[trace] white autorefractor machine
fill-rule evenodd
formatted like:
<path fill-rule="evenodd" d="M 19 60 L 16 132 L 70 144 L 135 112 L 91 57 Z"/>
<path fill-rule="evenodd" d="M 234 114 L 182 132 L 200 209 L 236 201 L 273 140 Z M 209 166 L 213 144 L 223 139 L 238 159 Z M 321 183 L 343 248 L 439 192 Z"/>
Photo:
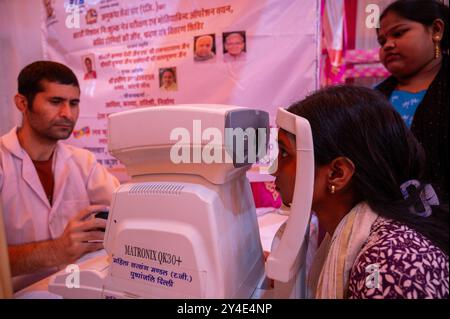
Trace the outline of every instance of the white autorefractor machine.
<path fill-rule="evenodd" d="M 274 289 L 264 285 L 267 281 L 254 203 L 246 172 L 252 164 L 248 162 L 251 145 L 244 144 L 244 161 L 239 156 L 238 135 L 228 135 L 235 129 L 259 129 L 267 134 L 257 135 L 254 150 L 260 157 L 267 146 L 269 127 L 268 113 L 262 111 L 226 105 L 181 105 L 177 106 L 147 108 L 118 113 L 108 116 L 109 151 L 125 165 L 131 178 L 130 182 L 122 185 L 115 191 L 109 214 L 104 242 L 107 256 L 80 264 L 79 287 L 68 285 L 67 280 L 73 274 L 61 271 L 52 278 L 49 285 L 49 291 L 67 298 L 241 298 L 304 297 L 302 269 L 306 234 L 310 213 L 314 170 L 311 132 L 307 121 L 280 109 L 277 121 L 279 126 L 297 136 L 297 171 L 295 193 L 297 197 L 292 204 L 290 216 L 283 232 L 277 233 L 277 240 L 266 265 L 267 276 L 275 280 Z M 190 161 L 179 161 L 183 152 L 188 152 Z M 252 139 L 246 135 L 239 137 L 248 140 Z M 215 152 L 214 162 L 209 156 Z"/>

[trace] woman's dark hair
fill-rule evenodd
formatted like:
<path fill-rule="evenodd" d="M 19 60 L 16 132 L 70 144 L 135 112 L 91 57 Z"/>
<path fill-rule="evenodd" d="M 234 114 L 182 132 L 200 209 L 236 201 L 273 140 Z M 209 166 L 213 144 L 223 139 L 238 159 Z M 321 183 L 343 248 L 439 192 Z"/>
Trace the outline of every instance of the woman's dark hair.
<path fill-rule="evenodd" d="M 76 76 L 72 70 L 63 64 L 52 61 L 36 61 L 23 68 L 19 74 L 18 79 L 18 93 L 24 95 L 27 99 L 29 109 L 32 109 L 32 105 L 36 94 L 43 91 L 42 81 L 45 80 L 56 83 L 75 86 L 79 88 L 79 83 Z"/>
<path fill-rule="evenodd" d="M 448 205 L 432 206 L 432 214 L 428 217 L 422 217 L 412 212 L 411 208 L 422 204 L 420 194 L 425 184 L 410 192 L 408 199 L 404 199 L 400 187 L 406 181 L 415 179 L 420 181 L 424 170 L 425 153 L 421 146 L 405 124 L 401 117 L 382 94 L 369 88 L 350 86 L 336 86 L 320 90 L 288 108 L 289 112 L 305 118 L 309 121 L 312 131 L 316 166 L 322 166 L 341 156 L 349 158 L 355 164 L 355 171 L 351 183 L 359 199 L 367 202 L 372 209 L 380 215 L 403 223 L 421 233 L 448 254 L 449 231 L 448 226 Z"/>
<path fill-rule="evenodd" d="M 441 50 L 448 53 L 449 45 L 449 7 L 437 0 L 399 0 L 392 3 L 384 9 L 380 17 L 380 22 L 389 12 L 393 12 L 406 19 L 420 23 L 428 27 L 431 26 L 436 19 L 442 19 L 445 25 L 443 37 L 441 43 Z"/>

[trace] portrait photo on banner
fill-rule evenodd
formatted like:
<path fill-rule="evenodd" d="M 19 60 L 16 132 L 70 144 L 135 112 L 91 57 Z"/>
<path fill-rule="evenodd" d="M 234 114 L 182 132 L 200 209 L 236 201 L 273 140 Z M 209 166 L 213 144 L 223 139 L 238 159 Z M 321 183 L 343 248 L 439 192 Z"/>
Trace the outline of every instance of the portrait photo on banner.
<path fill-rule="evenodd" d="M 223 58 L 225 62 L 229 62 L 240 61 L 245 60 L 247 51 L 246 32 L 244 31 L 234 31 L 230 32 L 225 32 L 222 34 L 223 48 Z"/>
<path fill-rule="evenodd" d="M 82 61 L 82 66 L 85 73 L 84 74 L 84 80 L 87 80 L 96 79 L 97 77 L 95 62 L 95 55 L 93 54 L 89 54 L 87 55 L 83 55 L 81 59 Z"/>
<path fill-rule="evenodd" d="M 216 51 L 215 34 L 204 34 L 206 35 L 201 35 L 194 37 L 194 61 L 199 62 L 207 61 L 212 60 L 216 57 Z"/>
<path fill-rule="evenodd" d="M 165 68 L 160 68 L 159 71 L 159 86 L 162 91 L 177 91 L 178 89 L 177 77 L 176 72 L 176 67 L 169 67 Z"/>

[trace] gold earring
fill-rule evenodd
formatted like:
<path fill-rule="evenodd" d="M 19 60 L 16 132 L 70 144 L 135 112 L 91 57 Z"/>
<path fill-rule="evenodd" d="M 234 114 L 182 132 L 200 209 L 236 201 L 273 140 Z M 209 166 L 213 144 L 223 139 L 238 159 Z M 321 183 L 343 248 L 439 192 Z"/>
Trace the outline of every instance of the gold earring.
<path fill-rule="evenodd" d="M 335 185 L 331 185 L 330 188 L 330 192 L 331 194 L 335 194 L 336 190 L 336 189 Z"/>
<path fill-rule="evenodd" d="M 435 37 L 434 40 L 435 44 L 434 53 L 435 59 L 439 59 L 441 56 L 440 39 L 439 37 Z"/>

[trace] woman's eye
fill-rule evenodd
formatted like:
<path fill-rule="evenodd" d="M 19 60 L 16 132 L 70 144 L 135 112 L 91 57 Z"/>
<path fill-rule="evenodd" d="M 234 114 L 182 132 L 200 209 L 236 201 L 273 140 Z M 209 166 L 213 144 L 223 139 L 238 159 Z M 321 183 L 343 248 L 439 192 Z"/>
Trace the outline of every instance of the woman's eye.
<path fill-rule="evenodd" d="M 281 158 L 285 158 L 288 157 L 289 154 L 287 154 L 289 153 L 283 150 L 280 150 L 280 151 Z"/>
<path fill-rule="evenodd" d="M 407 30 L 397 30 L 399 31 L 395 31 L 393 34 L 394 37 L 397 38 L 403 35 L 406 31 Z"/>

